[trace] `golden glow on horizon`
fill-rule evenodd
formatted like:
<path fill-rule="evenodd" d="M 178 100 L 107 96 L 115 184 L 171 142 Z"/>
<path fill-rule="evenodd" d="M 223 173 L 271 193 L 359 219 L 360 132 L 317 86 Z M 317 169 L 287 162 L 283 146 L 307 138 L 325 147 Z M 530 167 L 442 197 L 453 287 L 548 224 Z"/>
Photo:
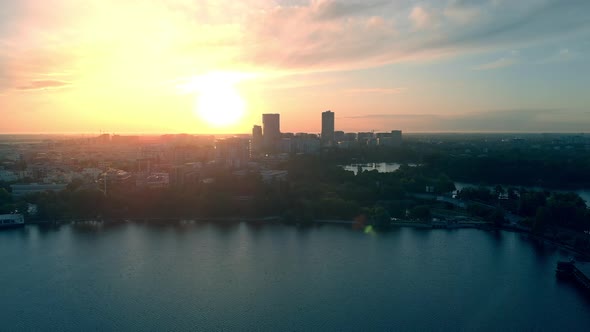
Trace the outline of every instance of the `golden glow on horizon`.
<path fill-rule="evenodd" d="M 195 115 L 205 121 L 209 126 L 217 128 L 226 128 L 238 124 L 244 117 L 247 108 L 246 102 L 235 87 L 236 84 L 245 77 L 243 74 L 224 72 L 213 72 L 193 78 L 189 83 L 179 87 L 189 93 L 195 93 L 197 98 L 195 106 Z"/>

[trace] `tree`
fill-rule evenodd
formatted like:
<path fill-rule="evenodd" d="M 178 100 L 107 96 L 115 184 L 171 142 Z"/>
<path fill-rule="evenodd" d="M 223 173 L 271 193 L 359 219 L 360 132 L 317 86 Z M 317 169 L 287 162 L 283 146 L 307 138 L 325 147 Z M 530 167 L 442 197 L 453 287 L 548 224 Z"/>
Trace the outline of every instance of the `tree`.
<path fill-rule="evenodd" d="M 12 203 L 13 199 L 11 194 L 5 189 L 4 188 L 0 188 L 0 205 L 10 203 Z"/>
<path fill-rule="evenodd" d="M 73 179 L 67 186 L 66 189 L 72 192 L 77 190 L 83 184 L 83 180 L 78 178 L 75 178 L 77 179 Z"/>
<path fill-rule="evenodd" d="M 575 193 L 553 193 L 547 201 L 547 206 L 553 223 L 561 226 L 577 230 L 584 230 L 585 226 L 587 210 L 584 200 Z"/>
<path fill-rule="evenodd" d="M 429 207 L 425 205 L 417 205 L 410 209 L 410 217 L 420 220 L 426 221 L 430 220 L 431 217 L 431 213 Z"/>
<path fill-rule="evenodd" d="M 518 211 L 520 215 L 525 216 L 531 216 L 529 217 L 535 216 L 538 207 L 546 205 L 546 201 L 547 197 L 546 193 L 542 192 L 535 191 L 531 192 L 522 192 L 519 203 L 519 207 Z"/>
<path fill-rule="evenodd" d="M 532 233 L 540 235 L 543 234 L 547 226 L 551 221 L 551 211 L 546 206 L 541 206 L 537 208 L 536 215 L 532 222 L 531 229 Z"/>
<path fill-rule="evenodd" d="M 505 192 L 504 188 L 500 185 L 496 185 L 494 189 L 494 191 L 496 195 L 496 197 L 499 197 L 500 195 L 505 193 Z"/>
<path fill-rule="evenodd" d="M 501 209 L 494 209 L 489 218 L 492 223 L 494 223 L 495 226 L 499 226 L 503 225 L 506 221 L 504 213 Z"/>
<path fill-rule="evenodd" d="M 369 216 L 369 220 L 370 218 L 372 224 L 376 226 L 386 226 L 390 225 L 391 219 L 390 215 L 389 214 L 386 209 L 381 206 L 374 206 L 371 210 L 370 208 Z"/>

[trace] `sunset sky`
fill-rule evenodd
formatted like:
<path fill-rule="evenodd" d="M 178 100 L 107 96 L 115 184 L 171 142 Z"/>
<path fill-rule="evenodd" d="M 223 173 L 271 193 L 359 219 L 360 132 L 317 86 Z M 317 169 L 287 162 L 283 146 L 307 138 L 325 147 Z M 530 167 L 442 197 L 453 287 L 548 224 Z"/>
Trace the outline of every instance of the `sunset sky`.
<path fill-rule="evenodd" d="M 320 132 L 321 111 L 330 109 L 336 113 L 336 129 L 348 131 L 390 130 L 419 131 L 506 131 L 589 132 L 590 126 L 590 0 L 438 0 L 416 1 L 353 0 L 269 1 L 160 0 L 146 1 L 94 0 L 0 0 L 0 133 L 96 133 L 100 131 L 115 133 L 247 133 L 254 124 L 261 124 L 261 113 L 280 113 L 282 132 Z"/>

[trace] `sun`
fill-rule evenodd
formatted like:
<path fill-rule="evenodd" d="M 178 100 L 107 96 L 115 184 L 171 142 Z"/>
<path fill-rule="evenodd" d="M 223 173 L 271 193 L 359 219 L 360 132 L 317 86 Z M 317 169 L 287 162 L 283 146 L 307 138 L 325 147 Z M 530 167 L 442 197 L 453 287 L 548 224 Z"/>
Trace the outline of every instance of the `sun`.
<path fill-rule="evenodd" d="M 195 107 L 195 114 L 209 125 L 218 128 L 231 126 L 237 124 L 244 116 L 246 109 L 246 103 L 234 85 L 238 82 L 235 76 L 227 73 L 209 73 L 195 78 L 191 84 L 197 95 L 197 99 Z"/>

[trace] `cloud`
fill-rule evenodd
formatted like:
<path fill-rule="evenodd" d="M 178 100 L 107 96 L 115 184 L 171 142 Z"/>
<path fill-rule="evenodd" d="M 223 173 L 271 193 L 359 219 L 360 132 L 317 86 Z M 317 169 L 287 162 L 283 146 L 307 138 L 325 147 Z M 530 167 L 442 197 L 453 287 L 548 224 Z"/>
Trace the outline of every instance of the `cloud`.
<path fill-rule="evenodd" d="M 476 0 L 453 0 L 450 4 L 444 11 L 444 16 L 452 22 L 462 24 L 468 24 L 472 23 L 482 15 L 482 13 L 490 3 L 488 1 Z"/>
<path fill-rule="evenodd" d="M 438 114 L 434 113 L 424 114 L 372 114 L 357 116 L 341 117 L 341 122 L 348 123 L 358 126 L 363 126 L 367 129 L 384 130 L 389 130 L 394 127 L 401 128 L 408 131 L 417 131 L 482 132 L 585 132 L 590 124 L 590 119 L 585 111 L 569 109 L 510 109 L 506 110 L 494 110 L 448 114 Z"/>
<path fill-rule="evenodd" d="M 437 2 L 407 8 L 396 2 L 380 5 L 378 13 L 371 12 L 373 20 L 379 19 L 382 25 L 370 26 L 368 16 L 358 15 L 341 16 L 328 22 L 313 20 L 313 9 L 304 6 L 282 7 L 266 12 L 260 17 L 255 17 L 254 22 L 265 22 L 264 26 L 255 34 L 256 38 L 245 51 L 245 58 L 252 63 L 264 63 L 272 67 L 317 71 L 354 69 L 371 67 L 402 61 L 415 61 L 475 52 L 496 51 L 548 42 L 571 35 L 590 35 L 590 23 L 580 10 L 586 9 L 590 11 L 590 2 L 577 0 L 558 1 L 554 0 L 524 0 L 519 2 L 499 1 L 486 2 L 474 1 L 451 4 L 446 7 L 437 6 Z M 445 10 L 462 10 L 462 18 L 449 18 L 450 12 Z M 547 20 L 556 23 L 547 26 Z M 268 26 L 277 27 L 269 32 Z M 367 0 L 367 6 L 373 2 Z"/>
<path fill-rule="evenodd" d="M 519 63 L 517 59 L 513 57 L 502 57 L 502 58 L 483 64 L 476 67 L 473 69 L 480 70 L 488 70 L 502 68 L 514 65 L 514 64 Z"/>
<path fill-rule="evenodd" d="M 454 7 L 467 7 L 480 6 L 491 2 L 488 0 L 453 0 L 449 3 Z"/>
<path fill-rule="evenodd" d="M 400 119 L 409 120 L 407 119 L 414 120 L 418 120 L 438 118 L 440 117 L 440 115 L 434 114 L 423 114 L 403 113 L 399 113 L 391 114 L 385 113 L 387 114 L 368 114 L 364 115 L 346 116 L 340 118 L 345 119 L 357 119 L 362 120 L 360 119 L 379 120 L 389 120 Z"/>
<path fill-rule="evenodd" d="M 17 87 L 18 90 L 35 90 L 53 88 L 59 88 L 64 87 L 70 85 L 70 84 L 71 83 L 62 81 L 54 80 L 38 80 L 34 81 L 31 81 L 29 84 Z"/>
<path fill-rule="evenodd" d="M 555 53 L 544 58 L 536 62 L 538 64 L 542 64 L 557 63 L 570 61 L 574 59 L 578 58 L 579 54 L 576 52 L 566 48 L 562 49 L 561 49 Z"/>
<path fill-rule="evenodd" d="M 352 94 L 381 94 L 385 95 L 392 94 L 398 94 L 403 92 L 407 89 L 403 88 L 354 88 L 352 89 L 346 89 L 345 92 Z"/>
<path fill-rule="evenodd" d="M 473 46 L 483 46 L 487 48 L 495 48 L 516 45 L 523 46 L 550 40 L 575 33 L 589 34 L 590 21 L 581 14 L 580 10 L 590 10 L 590 2 L 583 0 L 567 0 L 563 1 L 551 0 L 540 1 L 499 2 L 495 7 L 486 7 L 489 11 L 485 18 L 469 29 L 456 28 L 447 38 L 431 43 L 429 47 L 440 47 L 446 44 L 466 47 Z M 551 21 L 555 24 L 548 25 L 547 21 Z"/>
<path fill-rule="evenodd" d="M 428 27 L 432 24 L 432 15 L 427 12 L 424 8 L 420 6 L 415 6 L 411 11 L 409 17 L 413 23 L 416 28 L 422 29 Z"/>
<path fill-rule="evenodd" d="M 212 70 L 219 70 L 291 74 L 368 68 L 404 61 L 413 61 L 478 52 L 496 52 L 529 45 L 546 43 L 573 36 L 586 41 L 590 36 L 590 22 L 586 15 L 590 10 L 590 0 L 533 0 L 511 1 L 454 0 L 445 4 L 435 0 L 424 1 L 418 6 L 406 1 L 367 0 L 326 0 L 269 2 L 261 0 L 231 1 L 214 1 L 163 0 L 146 2 L 124 2 L 109 0 L 84 2 L 56 0 L 49 6 L 37 6 L 35 0 L 24 0 L 15 5 L 1 7 L 2 16 L 13 18 L 0 24 L 0 89 L 22 87 L 48 73 L 71 73 L 68 77 L 60 78 L 77 85 L 78 81 L 88 81 L 88 85 L 127 85 L 134 87 L 192 76 Z M 511 59 L 501 59 L 486 65 L 492 69 L 510 64 Z"/>
<path fill-rule="evenodd" d="M 373 10 L 386 5 L 389 1 L 361 1 L 348 3 L 334 0 L 317 0 L 312 2 L 312 7 L 317 18 L 324 19 L 333 19 L 350 16 L 362 15 Z"/>

